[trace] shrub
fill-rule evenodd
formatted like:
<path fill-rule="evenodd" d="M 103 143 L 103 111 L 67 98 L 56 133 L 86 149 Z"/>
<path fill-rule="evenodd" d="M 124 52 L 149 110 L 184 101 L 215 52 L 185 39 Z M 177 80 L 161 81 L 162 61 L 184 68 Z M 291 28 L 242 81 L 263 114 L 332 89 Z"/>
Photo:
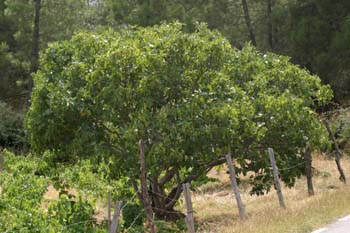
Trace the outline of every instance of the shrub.
<path fill-rule="evenodd" d="M 0 231 L 3 232 L 13 231 L 18 232 L 44 232 L 40 230 L 47 227 L 44 211 L 40 208 L 43 195 L 46 192 L 49 180 L 43 177 L 38 177 L 33 174 L 27 173 L 21 173 L 19 172 L 11 174 L 5 172 L 0 175 L 0 185 L 2 188 L 2 192 L 0 196 Z"/>
<path fill-rule="evenodd" d="M 57 222 L 60 229 L 64 232 L 78 233 L 83 232 L 93 232 L 96 225 L 96 219 L 93 218 L 94 210 L 90 203 L 88 201 L 84 200 L 80 197 L 76 200 L 74 196 L 66 194 L 61 194 L 59 200 L 54 202 L 49 205 L 48 212 L 49 218 L 53 222 Z"/>
<path fill-rule="evenodd" d="M 134 203 L 135 204 L 129 204 L 124 207 L 122 211 L 123 219 L 123 227 L 127 229 L 133 225 L 134 226 L 142 226 L 145 216 L 144 209 L 142 205 Z"/>
<path fill-rule="evenodd" d="M 0 102 L 0 147 L 10 149 L 17 152 L 22 151 L 28 148 L 28 145 L 26 135 L 23 125 L 24 114 L 16 112 L 10 108 L 6 103 Z"/>
<path fill-rule="evenodd" d="M 317 148 L 327 138 L 325 130 L 313 109 L 328 102 L 332 97 L 331 87 L 322 85 L 319 78 L 290 63 L 289 58 L 270 53 L 262 54 L 249 45 L 240 51 L 235 49 L 218 33 L 210 30 L 204 25 L 198 25 L 196 32 L 191 34 L 183 32 L 181 24 L 175 23 L 151 27 L 127 29 L 116 32 L 109 31 L 99 34 L 81 32 L 68 41 L 52 44 L 42 56 L 41 68 L 35 76 L 35 87 L 33 91 L 32 104 L 26 119 L 32 145 L 36 151 L 55 150 L 61 153 L 62 158 L 73 157 L 108 158 L 111 162 L 113 178 L 128 177 L 134 185 L 139 183 L 139 139 L 146 143 L 146 163 L 153 190 L 162 196 L 153 195 L 156 216 L 170 220 L 168 213 L 176 213 L 174 209 L 181 192 L 181 183 L 196 180 L 206 182 L 205 176 L 210 168 L 225 162 L 224 155 L 230 152 L 236 157 L 238 175 L 251 171 L 255 173 L 251 181 L 255 186 L 254 192 L 259 194 L 269 190 L 272 183 L 270 164 L 266 155 L 266 147 L 275 148 L 277 164 L 281 169 L 281 178 L 288 186 L 292 186 L 297 178 L 303 174 L 303 168 L 299 165 L 303 160 L 302 152 L 308 142 Z"/>
<path fill-rule="evenodd" d="M 47 163 L 31 155 L 25 156 L 16 156 L 12 153 L 5 150 L 4 153 L 5 163 L 4 170 L 0 175 L 0 186 L 2 190 L 0 194 L 0 232 L 34 232 L 47 233 L 104 232 L 93 217 L 94 211 L 92 204 L 81 196 L 77 197 L 68 193 L 69 185 L 65 180 L 56 179 L 57 176 L 53 177 L 47 176 L 56 173 L 47 167 Z M 47 200 L 43 197 L 51 183 L 60 193 L 58 200 Z"/>

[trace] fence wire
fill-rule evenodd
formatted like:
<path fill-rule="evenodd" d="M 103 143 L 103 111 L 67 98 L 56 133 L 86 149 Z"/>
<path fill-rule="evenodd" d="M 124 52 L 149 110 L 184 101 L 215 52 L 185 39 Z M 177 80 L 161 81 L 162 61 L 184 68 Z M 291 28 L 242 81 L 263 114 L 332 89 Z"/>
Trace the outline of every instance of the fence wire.
<path fill-rule="evenodd" d="M 70 228 L 71 227 L 79 225 L 82 225 L 87 223 L 96 222 L 96 218 L 92 220 L 82 221 L 81 222 L 73 223 L 68 225 L 58 226 L 49 226 L 42 229 L 41 230 L 61 229 L 63 231 Z M 167 200 L 174 201 L 178 201 L 178 199 L 174 199 L 170 197 L 152 190 L 148 190 L 150 193 L 166 199 Z M 122 206 L 121 211 L 125 208 L 132 203 L 137 196 L 140 190 L 136 190 L 134 195 Z M 305 161 L 299 163 L 289 167 L 278 168 L 278 171 L 285 171 L 293 169 L 302 165 L 305 164 Z M 133 220 L 130 225 L 127 229 L 125 229 L 127 233 L 134 225 L 135 225 L 137 220 L 140 218 L 143 213 L 141 211 Z M 179 211 L 172 211 L 159 208 L 152 206 L 152 209 L 162 212 L 172 214 L 179 214 Z M 28 228 L 21 228 L 17 230 L 7 231 L 5 232 L 7 233 L 14 232 L 12 233 L 20 232 Z M 32 190 L 30 187 L 28 190 Z"/>

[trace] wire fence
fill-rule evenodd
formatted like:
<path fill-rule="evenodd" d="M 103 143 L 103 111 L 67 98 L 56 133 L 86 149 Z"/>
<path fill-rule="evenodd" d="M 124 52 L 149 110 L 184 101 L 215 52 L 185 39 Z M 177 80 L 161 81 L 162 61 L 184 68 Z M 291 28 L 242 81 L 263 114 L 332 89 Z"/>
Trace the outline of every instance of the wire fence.
<path fill-rule="evenodd" d="M 285 171 L 290 170 L 295 168 L 300 167 L 300 166 L 305 164 L 305 161 L 302 162 L 290 167 L 283 167 L 281 170 L 280 168 L 277 170 L 281 171 Z"/>
<path fill-rule="evenodd" d="M 125 208 L 132 203 L 133 203 L 133 202 L 139 191 L 138 189 L 133 196 L 122 206 L 121 211 L 122 212 L 124 208 Z"/>
<path fill-rule="evenodd" d="M 66 225 L 54 226 L 50 226 L 50 225 L 40 230 L 44 231 L 53 230 L 57 231 L 68 232 L 71 227 L 88 224 L 94 224 L 96 223 L 96 219 L 90 219 L 90 220 L 73 223 Z M 167 203 L 172 202 L 176 202 L 181 198 L 173 198 L 168 195 L 164 193 L 155 192 L 155 191 L 150 189 L 147 191 L 151 194 L 151 198 L 153 196 L 157 196 L 163 198 Z M 130 199 L 125 202 L 122 206 L 120 210 L 121 214 L 125 208 L 129 205 L 133 203 L 135 203 L 135 199 L 138 195 L 140 190 L 138 189 L 137 189 Z M 157 212 L 162 212 L 168 214 L 179 214 L 182 212 L 171 209 L 161 208 L 154 206 L 151 208 Z M 305 161 L 298 163 L 288 167 L 284 166 L 283 167 L 278 169 L 280 171 L 286 171 L 300 167 L 305 164 Z M 142 216 L 143 212 L 139 212 L 134 218 L 128 228 L 124 229 L 127 232 L 134 227 L 137 222 L 138 219 Z M 6 232 L 21 232 L 29 228 L 24 227 L 17 230 L 11 230 Z M 35 188 L 30 188 L 27 190 L 32 190 Z M 271 167 L 272 169 L 272 166 L 268 166 Z"/>

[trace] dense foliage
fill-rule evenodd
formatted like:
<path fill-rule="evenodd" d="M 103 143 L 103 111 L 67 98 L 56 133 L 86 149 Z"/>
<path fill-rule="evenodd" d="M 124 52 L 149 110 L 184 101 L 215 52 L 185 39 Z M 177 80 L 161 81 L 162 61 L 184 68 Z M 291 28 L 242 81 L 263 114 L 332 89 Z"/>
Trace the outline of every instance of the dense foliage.
<path fill-rule="evenodd" d="M 113 199 L 127 199 L 133 196 L 139 181 L 138 140 L 145 140 L 150 181 L 149 192 L 158 217 L 165 218 L 164 211 L 173 211 L 181 192 L 181 183 L 192 181 L 192 187 L 207 182 L 206 172 L 214 166 L 224 162 L 224 154 L 231 152 L 236 160 L 237 172 L 244 175 L 251 171 L 255 172 L 250 178 L 253 194 L 262 194 L 270 189 L 272 179 L 266 148 L 271 146 L 275 149 L 282 180 L 290 187 L 303 172 L 302 163 L 304 146 L 308 143 L 315 149 L 328 146 L 326 133 L 314 110 L 327 104 L 332 98 L 330 87 L 322 84 L 330 84 L 334 91 L 335 100 L 345 104 L 349 101 L 349 50 L 350 6 L 348 0 L 268 0 L 264 1 L 220 0 L 147 0 L 0 0 L 0 150 L 6 148 L 14 152 L 28 150 L 27 133 L 23 126 L 23 113 L 31 105 L 26 122 L 33 150 L 44 156 L 40 161 L 32 157 L 21 159 L 8 155 L 12 163 L 1 176 L 0 230 L 43 232 L 48 228 L 55 232 L 78 232 L 95 230 L 100 228 L 93 217 L 93 204 L 85 200 L 83 195 L 105 197 L 107 188 L 112 194 Z M 332 117 L 332 128 L 342 150 L 349 151 L 349 115 L 345 111 Z M 123 209 L 122 227 L 127 228 L 134 224 L 139 226 L 128 231 L 142 232 L 142 215 L 135 219 L 141 207 L 137 202 Z M 60 197 L 43 210 L 43 194 L 51 184 L 60 192 Z M 73 188 L 85 194 L 74 198 L 65 190 Z M 39 51 L 42 58 L 40 71 L 35 74 Z M 32 74 L 36 86 L 30 102 Z M 87 225 L 75 225 L 79 220 L 89 221 Z M 245 43 L 252 41 L 253 34 L 255 48 Z M 291 59 L 277 55 L 270 52 L 288 55 Z M 158 222 L 160 228 L 168 225 Z M 167 24 L 163 21 L 180 23 Z"/>
<path fill-rule="evenodd" d="M 28 146 L 27 139 L 23 124 L 24 114 L 18 113 L 11 109 L 7 104 L 0 102 L 0 148 L 7 148 L 12 150 L 18 152 L 25 150 Z"/>
<path fill-rule="evenodd" d="M 347 58 L 350 51 L 350 41 L 349 37 L 350 29 L 350 2 L 346 0 L 272 0 L 268 1 L 248 1 L 253 29 L 257 40 L 258 49 L 277 52 L 291 56 L 294 62 L 307 68 L 312 72 L 320 75 L 323 81 L 330 84 L 335 91 L 336 100 L 344 102 L 349 99 L 350 80 L 349 76 L 350 66 Z M 208 23 L 210 29 L 218 29 L 234 46 L 241 47 L 248 39 L 248 31 L 245 24 L 241 0 L 215 0 L 178 1 L 164 0 L 159 1 L 117 0 L 115 1 L 107 1 L 111 7 L 115 21 L 121 24 L 127 24 L 147 26 L 157 24 L 163 21 L 179 20 L 185 23 L 187 30 L 192 31 L 196 21 Z M 269 17 L 268 2 L 271 2 L 271 12 Z M 271 33 L 271 42 L 269 42 L 269 33 Z M 272 25 L 269 30 L 270 20 Z"/>
<path fill-rule="evenodd" d="M 42 159 L 30 155 L 17 156 L 5 150 L 2 154 L 5 161 L 4 171 L 0 173 L 0 232 L 7 232 L 69 233 L 92 232 L 105 232 L 106 222 L 100 218 L 105 216 L 107 201 L 107 190 L 111 193 L 112 200 L 125 200 L 122 211 L 123 215 L 120 221 L 120 231 L 135 232 L 143 232 L 143 211 L 136 199 L 132 198 L 124 180 L 109 182 L 107 178 L 109 173 L 103 164 L 92 166 L 89 161 L 83 161 L 73 166 L 57 164 L 55 167 L 50 164 L 49 153 Z M 156 221 L 158 232 L 183 232 L 184 223 L 180 222 L 176 224 L 162 221 Z M 103 216 L 101 216 L 101 208 L 103 208 Z M 116 188 L 111 189 L 111 185 Z"/>
<path fill-rule="evenodd" d="M 292 57 L 292 61 L 308 69 L 313 73 L 319 75 L 324 82 L 330 84 L 335 92 L 335 99 L 344 103 L 349 99 L 349 63 L 347 57 L 349 53 L 349 0 L 275 0 L 257 1 L 247 0 L 247 5 L 252 27 L 257 43 L 257 48 L 262 51 L 271 51 Z M 154 0 L 143 1 L 139 0 L 41 0 L 39 28 L 39 48 L 42 52 L 50 42 L 66 39 L 70 39 L 73 34 L 81 30 L 90 30 L 97 31 L 108 26 L 116 30 L 132 25 L 145 26 L 151 26 L 166 21 L 170 22 L 176 20 L 186 24 L 184 31 L 191 32 L 195 31 L 196 22 L 206 22 L 209 28 L 218 30 L 228 39 L 233 46 L 240 48 L 250 40 L 242 5 L 242 0 L 194 0 L 190 1 Z M 27 83 L 31 78 L 30 65 L 32 58 L 34 19 L 34 4 L 38 1 L 16 0 L 0 0 L 0 98 L 13 106 L 20 108 L 29 99 Z"/>
<path fill-rule="evenodd" d="M 36 159 L 31 156 L 25 157 L 18 157 L 6 151 L 3 153 L 5 160 L 5 170 L 0 175 L 0 184 L 1 188 L 0 197 L 0 232 L 7 232 L 67 232 L 103 232 L 102 227 L 97 225 L 96 221 L 93 217 L 94 209 L 88 201 L 80 195 L 79 197 L 68 194 L 66 189 L 58 189 L 59 193 L 59 200 L 48 200 L 44 195 L 47 191 L 50 184 L 54 183 L 54 179 L 50 175 L 52 170 L 44 161 Z"/>
<path fill-rule="evenodd" d="M 334 88 L 335 92 L 335 96 L 337 100 L 349 100 L 350 80 L 349 58 L 350 46 L 350 2 L 347 0 L 306 0 L 298 0 L 296 3 L 291 5 L 291 9 L 292 27 L 290 31 L 291 37 L 291 54 L 296 62 L 305 66 L 310 70 L 315 73 L 322 75 L 324 81 L 331 84 Z"/>
<path fill-rule="evenodd" d="M 288 58 L 270 53 L 262 54 L 249 45 L 240 51 L 235 49 L 218 33 L 210 31 L 203 25 L 198 25 L 196 32 L 192 34 L 182 32 L 182 24 L 164 24 L 156 27 L 128 29 L 117 32 L 108 31 L 102 34 L 82 33 L 75 36 L 72 40 L 53 44 L 47 50 L 41 62 L 41 69 L 35 76 L 35 87 L 32 104 L 26 122 L 33 148 L 37 151 L 54 150 L 64 161 L 72 161 L 81 156 L 89 156 L 100 161 L 109 158 L 112 162 L 114 178 L 127 176 L 132 184 L 137 182 L 139 167 L 137 141 L 142 140 L 146 141 L 147 164 L 154 191 L 170 197 L 166 199 L 153 196 L 155 205 L 159 208 L 173 209 L 175 203 L 169 201 L 178 197 L 182 182 L 203 178 L 211 167 L 224 162 L 223 155 L 232 152 L 239 165 L 238 172 L 245 174 L 249 171 L 255 171 L 257 175 L 250 177 L 254 187 L 252 191 L 259 194 L 270 188 L 271 176 L 268 159 L 265 151 L 267 147 L 274 147 L 277 154 L 277 162 L 280 167 L 294 166 L 294 169 L 282 171 L 281 178 L 288 185 L 293 185 L 296 177 L 301 175 L 303 170 L 298 164 L 303 160 L 301 153 L 307 143 L 311 143 L 316 149 L 326 138 L 324 130 L 313 109 L 327 103 L 332 97 L 330 87 L 322 85 L 319 79 L 289 62 Z"/>
<path fill-rule="evenodd" d="M 32 58 L 33 34 L 35 6 L 36 1 L 20 0 L 0 0 L 0 96 L 0 100 L 5 101 L 20 110 L 28 101 L 28 82 L 31 77 L 31 72 L 30 65 Z M 40 33 L 39 44 L 39 49 L 45 49 L 49 41 L 61 40 L 69 38 L 76 31 L 84 29 L 94 29 L 99 19 L 96 12 L 100 10 L 99 5 L 90 6 L 89 1 L 81 0 L 40 0 L 40 6 L 39 29 Z"/>

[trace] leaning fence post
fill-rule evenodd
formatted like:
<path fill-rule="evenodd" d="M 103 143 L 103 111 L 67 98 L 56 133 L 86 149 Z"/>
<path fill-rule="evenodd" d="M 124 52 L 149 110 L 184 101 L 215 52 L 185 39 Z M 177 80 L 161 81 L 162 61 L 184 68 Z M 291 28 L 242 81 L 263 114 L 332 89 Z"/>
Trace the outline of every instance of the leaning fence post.
<path fill-rule="evenodd" d="M 145 209 L 147 220 L 147 225 L 151 233 L 155 233 L 155 227 L 153 219 L 153 211 L 148 193 L 147 186 L 147 174 L 145 162 L 145 146 L 143 140 L 139 140 L 140 158 L 140 171 L 141 191 L 142 201 Z"/>
<path fill-rule="evenodd" d="M 189 233 L 195 233 L 194 220 L 193 214 L 192 203 L 190 193 L 190 187 L 189 183 L 185 183 L 184 185 L 183 183 L 183 187 L 185 199 L 187 212 L 186 217 L 186 223 L 188 230 Z"/>
<path fill-rule="evenodd" d="M 305 172 L 307 180 L 308 193 L 310 197 L 311 196 L 314 195 L 314 192 L 312 180 L 312 165 L 311 148 L 309 144 L 306 147 L 304 156 L 305 164 Z"/>
<path fill-rule="evenodd" d="M 335 149 L 335 160 L 337 167 L 338 170 L 340 174 L 340 176 L 339 178 L 341 182 L 346 183 L 346 179 L 345 174 L 341 166 L 340 161 L 341 153 L 340 149 L 333 132 L 332 131 L 330 127 L 329 122 L 328 120 L 325 120 L 324 123 L 332 141 L 334 145 Z"/>
<path fill-rule="evenodd" d="M 120 214 L 122 203 L 121 201 L 118 201 L 116 204 L 115 210 L 113 216 L 110 228 L 110 233 L 117 233 L 118 231 L 119 216 Z"/>
<path fill-rule="evenodd" d="M 246 217 L 245 208 L 242 201 L 239 188 L 238 187 L 236 177 L 235 168 L 234 168 L 231 156 L 231 154 L 227 154 L 226 156 L 225 154 L 226 159 L 230 174 L 230 178 L 232 187 L 234 192 L 235 197 L 239 211 L 239 214 L 241 219 L 245 219 Z"/>
<path fill-rule="evenodd" d="M 109 191 L 108 193 L 107 208 L 107 223 L 108 233 L 110 233 L 111 229 L 110 226 L 111 228 L 111 196 Z"/>
<path fill-rule="evenodd" d="M 276 164 L 274 153 L 273 149 L 272 148 L 268 148 L 268 151 L 271 164 L 273 171 L 274 180 L 275 186 L 279 201 L 281 207 L 285 209 L 286 207 L 285 205 L 283 196 L 279 179 L 279 175 L 278 168 Z"/>

